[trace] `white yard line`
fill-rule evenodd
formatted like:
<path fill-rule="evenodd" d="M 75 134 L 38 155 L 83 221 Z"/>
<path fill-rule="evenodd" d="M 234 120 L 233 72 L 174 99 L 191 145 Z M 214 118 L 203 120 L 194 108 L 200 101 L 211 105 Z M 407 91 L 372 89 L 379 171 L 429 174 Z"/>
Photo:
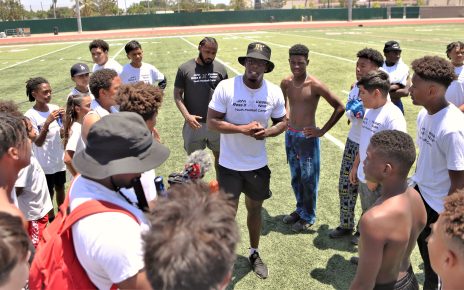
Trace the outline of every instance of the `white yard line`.
<path fill-rule="evenodd" d="M 217 57 L 214 59 L 228 68 L 237 75 L 241 74 L 240 72 L 226 63 L 222 60 L 219 58 Z M 179 37 L 180 39 L 184 41 L 188 44 L 194 48 L 197 48 L 197 45 L 187 40 L 183 37 Z"/>
<path fill-rule="evenodd" d="M 343 151 L 345 146 L 341 141 L 335 138 L 335 137 L 328 133 L 327 132 L 324 136 L 325 138 L 333 143 L 339 148 Z M 216 57 L 215 60 L 216 60 L 225 66 L 232 71 L 237 75 L 241 74 L 241 73 L 223 61 Z M 191 42 L 185 39 L 184 37 L 180 37 L 180 38 L 194 48 L 197 48 L 197 46 Z"/>
<path fill-rule="evenodd" d="M 125 46 L 125 43 L 113 57 L 111 57 L 111 59 L 115 60 L 118 55 L 122 52 Z"/>
<path fill-rule="evenodd" d="M 328 41 L 336 41 L 345 43 L 349 43 L 357 45 L 363 44 L 360 42 L 350 41 L 331 38 L 327 38 L 314 36 L 297 34 L 290 33 L 272 32 L 268 32 L 274 34 L 290 36 L 297 37 L 301 37 L 310 38 Z M 410 50 L 422 52 L 438 54 L 441 54 L 442 52 L 418 49 L 411 48 L 407 48 L 402 45 L 402 49 L 405 50 Z M 376 41 L 376 45 L 383 47 L 384 46 L 384 42 L 379 41 L 378 45 Z"/>
<path fill-rule="evenodd" d="M 356 63 L 356 61 L 351 59 L 340 57 L 328 54 L 317 52 L 313 50 L 312 49 L 310 53 L 327 57 L 334 59 L 336 59 L 352 63 Z M 245 38 L 251 40 L 256 41 L 260 41 L 270 45 L 276 46 L 284 48 L 290 48 L 290 46 L 288 45 L 284 45 L 271 42 L 270 42 L 266 40 L 265 41 L 257 39 L 253 39 L 249 37 L 247 37 Z"/>
<path fill-rule="evenodd" d="M 4 68 L 0 68 L 0 71 L 6 70 L 6 69 L 14 67 L 31 61 L 57 52 L 70 48 L 79 44 L 80 43 L 78 43 L 56 50 L 52 51 L 42 55 L 34 57 L 30 59 L 23 61 L 17 63 Z"/>

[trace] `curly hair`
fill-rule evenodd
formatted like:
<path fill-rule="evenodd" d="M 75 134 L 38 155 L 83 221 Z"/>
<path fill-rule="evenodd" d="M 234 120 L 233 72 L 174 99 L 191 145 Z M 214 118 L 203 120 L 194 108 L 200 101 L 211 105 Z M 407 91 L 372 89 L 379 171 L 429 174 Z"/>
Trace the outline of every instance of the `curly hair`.
<path fill-rule="evenodd" d="M 38 86 L 44 83 L 49 83 L 45 78 L 41 77 L 34 77 L 36 78 L 31 78 L 27 81 L 26 82 L 26 94 L 28 97 L 30 102 L 36 101 L 32 93 L 34 91 L 38 88 Z"/>
<path fill-rule="evenodd" d="M 26 259 L 29 249 L 29 238 L 23 227 L 21 219 L 4 212 L 0 212 L 0 287 L 7 283 L 13 270 L 18 263 Z"/>
<path fill-rule="evenodd" d="M 382 54 L 378 51 L 374 49 L 370 48 L 365 48 L 357 52 L 357 55 L 355 55 L 359 58 L 364 58 L 369 60 L 373 63 L 378 67 L 382 67 L 382 66 L 384 62 L 384 58 Z"/>
<path fill-rule="evenodd" d="M 371 93 L 374 89 L 379 89 L 383 96 L 387 97 L 390 87 L 389 75 L 385 72 L 381 70 L 375 70 L 377 71 L 373 71 L 369 72 L 364 76 L 357 82 L 357 86 L 361 86 L 362 85 L 365 89 Z"/>
<path fill-rule="evenodd" d="M 444 219 L 444 227 L 445 233 L 451 237 L 455 244 L 460 246 L 460 248 L 464 250 L 464 189 L 457 189 L 456 192 L 450 195 L 445 198 L 444 210 L 441 214 Z"/>
<path fill-rule="evenodd" d="M 372 136 L 370 141 L 370 145 L 385 158 L 397 164 L 399 173 L 406 178 L 409 171 L 415 160 L 416 156 L 416 152 L 414 142 L 412 138 L 408 134 L 401 131 L 395 130 L 385 130 L 376 133 Z"/>
<path fill-rule="evenodd" d="M 127 54 L 134 50 L 138 49 L 142 49 L 142 48 L 141 44 L 137 41 L 136 40 L 132 40 L 127 43 L 124 48 L 126 53 Z"/>
<path fill-rule="evenodd" d="M 143 82 L 138 82 L 133 84 L 122 85 L 119 90 L 116 98 L 116 102 L 120 105 L 120 111 L 126 111 L 133 112 L 137 113 L 142 116 L 145 121 L 151 119 L 155 115 L 157 115 L 163 99 L 163 91 L 159 88 Z"/>
<path fill-rule="evenodd" d="M 20 113 L 19 108 L 13 101 L 0 101 L 0 112 L 7 113 L 8 113 L 16 117 L 18 117 L 22 118 L 24 116 Z"/>
<path fill-rule="evenodd" d="M 104 89 L 107 90 L 111 87 L 113 79 L 117 77 L 118 76 L 117 72 L 111 69 L 101 69 L 94 73 L 90 76 L 89 85 L 90 90 L 93 95 L 97 100 L 99 97 L 99 93 L 100 89 Z"/>
<path fill-rule="evenodd" d="M 184 184 L 172 186 L 167 193 L 167 197 L 158 199 L 157 204 L 150 214 L 151 228 L 143 235 L 144 245 L 144 259 L 147 275 L 153 289 L 175 289 L 179 290 L 196 289 L 213 289 L 219 285 L 230 271 L 236 258 L 235 249 L 239 239 L 239 234 L 235 219 L 235 209 L 233 203 L 225 193 L 221 191 L 210 195 L 208 186 L 204 182 L 196 183 L 191 182 Z"/>
<path fill-rule="evenodd" d="M 13 114 L 0 112 L 0 159 L 7 152 L 10 147 L 15 147 L 23 143 L 28 137 L 25 124 L 22 117 L 16 116 Z"/>
<path fill-rule="evenodd" d="M 438 83 L 446 87 L 447 88 L 451 83 L 451 82 L 457 78 L 455 74 L 453 65 L 445 59 L 437 56 L 424 56 L 424 57 L 416 59 L 412 62 L 411 66 L 415 74 L 417 74 L 421 79 Z"/>
<path fill-rule="evenodd" d="M 95 40 L 94 40 L 89 44 L 89 48 L 90 52 L 93 48 L 101 48 L 104 52 L 108 52 L 109 50 L 109 44 L 105 41 L 101 39 L 97 39 Z"/>
<path fill-rule="evenodd" d="M 307 46 L 300 44 L 296 44 L 291 47 L 290 46 L 289 52 L 289 56 L 296 55 L 304 56 L 307 60 L 309 54 L 309 50 Z"/>
<path fill-rule="evenodd" d="M 446 54 L 449 60 L 450 59 L 451 59 L 449 55 L 450 52 L 457 47 L 461 47 L 459 48 L 464 49 L 464 43 L 460 41 L 454 41 L 456 42 L 451 42 L 451 43 L 447 45 L 446 50 Z"/>

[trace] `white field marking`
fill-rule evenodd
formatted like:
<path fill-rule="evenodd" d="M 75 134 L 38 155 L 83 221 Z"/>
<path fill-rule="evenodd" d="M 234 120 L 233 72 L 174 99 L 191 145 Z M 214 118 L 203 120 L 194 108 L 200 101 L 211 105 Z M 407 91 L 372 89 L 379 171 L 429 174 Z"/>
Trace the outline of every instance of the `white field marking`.
<path fill-rule="evenodd" d="M 303 37 L 316 39 L 332 41 L 336 41 L 345 43 L 349 43 L 359 45 L 363 43 L 352 41 L 344 40 L 329 38 L 320 37 L 307 35 L 303 35 L 287 33 L 275 32 L 270 32 L 268 33 L 273 33 L 275 34 L 291 36 L 296 37 Z M 401 49 L 406 50 L 410 50 L 422 52 L 431 53 L 437 54 L 442 52 L 431 51 L 429 50 L 416 49 L 412 48 L 404 48 L 404 47 Z M 376 44 L 383 47 L 384 43 L 379 43 L 381 44 Z"/>
<path fill-rule="evenodd" d="M 232 67 L 222 60 L 219 58 L 217 57 L 214 59 L 228 68 L 237 75 L 241 74 L 240 73 L 239 71 Z M 184 41 L 191 46 L 196 49 L 197 47 L 197 45 L 196 45 L 191 42 L 187 40 L 183 37 L 179 37 L 180 39 Z M 184 52 L 186 52 L 185 50 Z"/>
<path fill-rule="evenodd" d="M 80 43 L 78 43 L 56 50 L 52 51 L 42 55 L 34 57 L 30 59 L 24 61 L 18 62 L 17 63 L 4 68 L 0 68 L 0 71 L 2 71 L 9 68 L 14 67 L 21 64 L 29 62 L 36 59 L 41 58 L 48 55 L 64 50 L 73 47 Z"/>
<path fill-rule="evenodd" d="M 65 59 L 63 58 L 58 59 L 61 61 Z"/>
<path fill-rule="evenodd" d="M 8 64 L 8 61 L 5 62 L 1 64 Z"/>
<path fill-rule="evenodd" d="M 329 133 L 325 133 L 327 134 L 324 134 L 324 137 L 333 143 L 343 151 L 345 146 L 344 145 L 343 143 L 330 134 Z M 235 69 L 227 63 L 216 57 L 215 60 L 216 60 L 228 68 L 237 75 L 238 75 L 241 73 Z M 195 48 L 197 48 L 198 47 L 191 42 L 182 37 L 180 37 L 181 39 L 190 45 Z"/>
<path fill-rule="evenodd" d="M 310 53 L 327 57 L 334 59 L 338 59 L 344 61 L 352 63 L 356 63 L 356 61 L 349 59 L 332 55 L 318 52 L 317 52 L 313 50 Z M 290 46 L 286 45 L 279 44 L 267 41 L 265 43 L 276 46 L 284 48 L 290 48 Z M 246 38 L 251 40 L 258 41 L 257 39 L 253 39 L 250 37 L 246 37 Z"/>
<path fill-rule="evenodd" d="M 158 44 L 162 42 L 160 42 L 150 42 L 153 44 Z"/>
<path fill-rule="evenodd" d="M 44 62 L 45 60 L 46 59 L 41 59 L 40 62 Z"/>
<path fill-rule="evenodd" d="M 170 51 L 167 51 L 167 54 L 170 54 Z"/>
<path fill-rule="evenodd" d="M 36 46 L 44 46 L 68 44 L 88 44 L 90 40 L 84 40 L 82 41 L 71 41 L 46 43 L 30 44 L 3 45 L 0 45 L 0 48 L 25 47 Z M 258 34 L 265 34 L 269 32 L 263 31 L 250 31 L 248 32 L 228 32 L 208 34 L 210 36 L 220 37 L 230 35 L 235 35 Z M 170 35 L 166 36 L 140 37 L 136 38 L 139 40 L 143 40 L 166 39 L 172 39 L 179 38 L 179 35 Z M 185 37 L 204 37 L 204 34 L 187 34 L 181 36 Z M 113 39 L 112 41 L 129 41 L 134 39 L 132 38 L 121 38 L 117 39 Z M 110 43 L 113 45 L 119 45 L 122 43 Z"/>
<path fill-rule="evenodd" d="M 26 51 L 29 49 L 12 49 L 7 52 L 17 52 Z"/>
<path fill-rule="evenodd" d="M 78 60 L 82 59 L 82 56 L 81 56 L 77 58 Z"/>
<path fill-rule="evenodd" d="M 117 52 L 113 57 L 110 58 L 114 60 L 115 58 L 116 60 L 116 58 L 121 52 L 124 48 L 125 47 L 125 43 Z"/>

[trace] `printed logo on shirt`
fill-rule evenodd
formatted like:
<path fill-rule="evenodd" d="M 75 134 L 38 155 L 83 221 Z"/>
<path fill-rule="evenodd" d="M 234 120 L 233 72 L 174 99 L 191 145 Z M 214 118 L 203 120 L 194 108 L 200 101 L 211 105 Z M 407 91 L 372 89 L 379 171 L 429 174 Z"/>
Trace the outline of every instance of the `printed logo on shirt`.
<path fill-rule="evenodd" d="M 267 101 L 259 100 L 252 100 L 240 99 L 232 103 L 232 105 L 236 112 L 246 111 L 249 112 L 266 112 L 271 107 L 271 103 Z"/>
<path fill-rule="evenodd" d="M 429 131 L 425 128 L 421 128 L 419 132 L 419 134 L 418 138 L 426 144 L 430 146 L 432 146 L 433 143 L 435 143 L 436 137 L 434 133 L 430 131 Z"/>

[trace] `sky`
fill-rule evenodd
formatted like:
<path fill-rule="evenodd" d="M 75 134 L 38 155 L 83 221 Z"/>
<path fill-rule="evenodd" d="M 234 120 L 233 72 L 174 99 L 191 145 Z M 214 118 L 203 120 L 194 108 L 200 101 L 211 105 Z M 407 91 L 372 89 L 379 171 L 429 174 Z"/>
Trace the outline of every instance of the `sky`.
<path fill-rule="evenodd" d="M 20 0 L 20 2 L 24 5 L 24 9 L 29 10 L 31 7 L 33 11 L 41 10 L 42 5 L 44 10 L 48 10 L 51 5 L 52 5 L 53 1 L 51 0 Z M 131 4 L 140 2 L 140 0 L 118 0 L 118 4 L 120 9 L 125 9 L 126 4 L 128 8 Z M 58 0 L 57 3 L 57 7 L 71 7 L 74 2 L 74 0 Z M 221 3 L 229 3 L 229 0 L 211 0 L 210 2 L 214 4 Z"/>

